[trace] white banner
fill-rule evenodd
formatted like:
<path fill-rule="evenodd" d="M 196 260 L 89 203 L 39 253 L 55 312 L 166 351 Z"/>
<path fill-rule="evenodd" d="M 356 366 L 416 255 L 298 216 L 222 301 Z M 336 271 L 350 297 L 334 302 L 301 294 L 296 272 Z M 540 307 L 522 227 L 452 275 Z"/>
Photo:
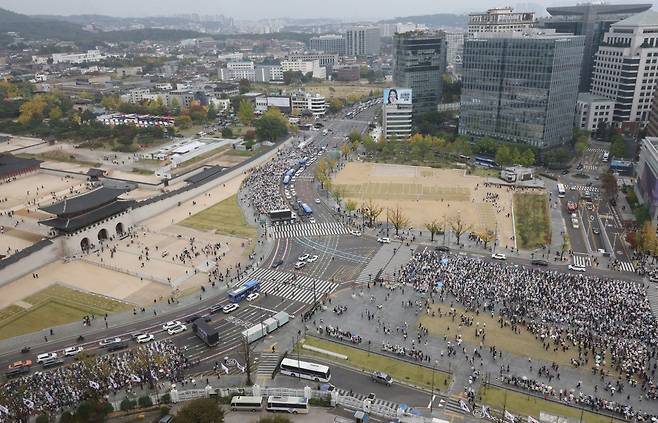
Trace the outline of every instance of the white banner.
<path fill-rule="evenodd" d="M 516 419 L 516 417 L 512 414 L 506 410 L 504 414 L 504 418 L 512 423 L 514 423 Z"/>
<path fill-rule="evenodd" d="M 461 409 L 467 413 L 470 413 L 470 409 L 466 403 L 462 400 L 459 400 L 459 405 Z"/>
<path fill-rule="evenodd" d="M 225 373 L 226 374 L 228 375 L 229 373 L 229 369 L 222 363 L 220 363 L 222 369 Z"/>

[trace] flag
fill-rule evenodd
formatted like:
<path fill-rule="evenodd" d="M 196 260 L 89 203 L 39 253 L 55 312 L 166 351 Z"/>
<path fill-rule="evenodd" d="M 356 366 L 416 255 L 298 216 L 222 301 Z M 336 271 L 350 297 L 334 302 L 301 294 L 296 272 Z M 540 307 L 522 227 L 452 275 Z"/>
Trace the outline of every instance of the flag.
<path fill-rule="evenodd" d="M 512 414 L 507 411 L 505 411 L 504 416 L 505 420 L 507 420 L 513 423 L 515 422 L 516 417 Z"/>
<path fill-rule="evenodd" d="M 539 421 L 531 416 L 528 416 L 527 423 L 540 423 Z"/>
<path fill-rule="evenodd" d="M 100 386 L 97 382 L 89 380 L 89 385 L 91 388 L 98 389 L 100 388 Z"/>
<path fill-rule="evenodd" d="M 225 373 L 226 374 L 228 375 L 229 373 L 229 369 L 222 363 L 220 363 L 222 369 Z"/>
<path fill-rule="evenodd" d="M 0 405 L 0 412 L 2 412 L 8 415 L 9 413 L 9 409 L 6 407 L 2 405 Z"/>
<path fill-rule="evenodd" d="M 28 408 L 33 409 L 34 409 L 34 402 L 26 398 L 23 398 L 23 402 Z"/>
<path fill-rule="evenodd" d="M 461 409 L 467 413 L 470 413 L 470 409 L 466 403 L 462 400 L 459 400 L 459 405 Z"/>
<path fill-rule="evenodd" d="M 482 409 L 481 412 L 483 417 L 487 418 L 491 418 L 491 416 L 489 412 L 489 407 L 482 405 Z"/>

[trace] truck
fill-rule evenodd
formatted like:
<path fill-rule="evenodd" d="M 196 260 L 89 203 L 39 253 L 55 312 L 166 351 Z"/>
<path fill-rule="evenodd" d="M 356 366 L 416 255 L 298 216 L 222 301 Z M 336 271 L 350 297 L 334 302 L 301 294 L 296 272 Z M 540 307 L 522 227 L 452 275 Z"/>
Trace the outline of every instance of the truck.
<path fill-rule="evenodd" d="M 194 333 L 205 343 L 210 347 L 215 346 L 219 341 L 219 334 L 217 330 L 213 328 L 202 318 L 198 318 L 193 322 L 192 327 Z"/>
<path fill-rule="evenodd" d="M 263 324 L 259 323 L 249 328 L 242 332 L 242 335 L 246 340 L 249 343 L 255 342 L 268 334 L 267 327 Z"/>
<path fill-rule="evenodd" d="M 271 318 L 278 320 L 278 326 L 279 328 L 288 323 L 289 319 L 290 318 L 288 313 L 284 311 L 281 311 L 277 313 Z"/>
<path fill-rule="evenodd" d="M 267 332 L 270 333 L 279 328 L 279 322 L 275 319 L 273 318 L 269 318 L 263 321 L 263 325 L 265 325 L 267 329 Z"/>

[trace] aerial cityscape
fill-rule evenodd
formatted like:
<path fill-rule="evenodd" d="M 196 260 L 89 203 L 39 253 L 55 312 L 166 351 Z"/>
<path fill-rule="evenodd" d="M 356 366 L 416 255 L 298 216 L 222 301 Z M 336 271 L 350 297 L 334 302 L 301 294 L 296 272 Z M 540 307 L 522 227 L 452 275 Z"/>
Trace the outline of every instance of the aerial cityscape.
<path fill-rule="evenodd" d="M 23 2 L 7 0 L 0 12 L 0 423 L 101 422 L 207 423 L 370 422 L 433 423 L 577 423 L 658 422 L 658 10 L 654 4 L 619 1 L 610 3 L 549 2 L 508 4 L 485 0 L 450 5 L 445 1 L 301 3 L 291 1 L 224 4 L 207 0 L 147 2 Z"/>

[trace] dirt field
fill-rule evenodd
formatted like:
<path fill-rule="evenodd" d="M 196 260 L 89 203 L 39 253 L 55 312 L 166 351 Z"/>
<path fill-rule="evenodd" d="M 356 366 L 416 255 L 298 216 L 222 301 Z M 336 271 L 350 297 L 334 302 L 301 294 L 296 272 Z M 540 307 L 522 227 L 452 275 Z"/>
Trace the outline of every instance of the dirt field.
<path fill-rule="evenodd" d="M 20 250 L 29 246 L 41 239 L 39 235 L 13 228 L 5 228 L 0 234 L 0 255 L 9 255 L 15 253 L 15 250 Z"/>
<path fill-rule="evenodd" d="M 385 209 L 400 206 L 410 220 L 411 225 L 416 228 L 423 228 L 425 224 L 434 219 L 443 222 L 459 215 L 472 227 L 472 231 L 476 232 L 485 228 L 493 231 L 498 230 L 500 245 L 514 246 L 512 237 L 514 233 L 512 219 L 507 215 L 511 212 L 512 202 L 512 193 L 505 188 L 483 187 L 484 179 L 478 176 L 466 175 L 461 170 L 435 169 L 426 167 L 350 162 L 334 177 L 334 186 L 341 187 L 345 192 L 345 197 L 355 199 L 360 206 L 365 200 L 371 199 Z M 497 202 L 485 201 L 486 193 L 498 194 Z M 385 211 L 380 216 L 380 220 L 385 220 Z M 364 183 L 354 183 L 354 181 L 368 181 Z"/>
<path fill-rule="evenodd" d="M 10 152 L 17 149 L 32 146 L 38 144 L 43 141 L 33 138 L 16 137 L 12 137 L 6 142 L 0 142 L 0 153 L 6 152 Z"/>
<path fill-rule="evenodd" d="M 80 193 L 86 191 L 86 185 L 83 181 L 76 179 L 60 177 L 38 173 L 19 178 L 8 183 L 0 183 L 0 198 L 5 199 L 8 201 L 0 203 L 0 209 L 8 210 L 20 205 L 26 205 L 32 202 L 48 204 L 54 201 L 51 193 L 55 193 L 60 198 L 63 194 L 70 195 L 71 189 Z"/>

